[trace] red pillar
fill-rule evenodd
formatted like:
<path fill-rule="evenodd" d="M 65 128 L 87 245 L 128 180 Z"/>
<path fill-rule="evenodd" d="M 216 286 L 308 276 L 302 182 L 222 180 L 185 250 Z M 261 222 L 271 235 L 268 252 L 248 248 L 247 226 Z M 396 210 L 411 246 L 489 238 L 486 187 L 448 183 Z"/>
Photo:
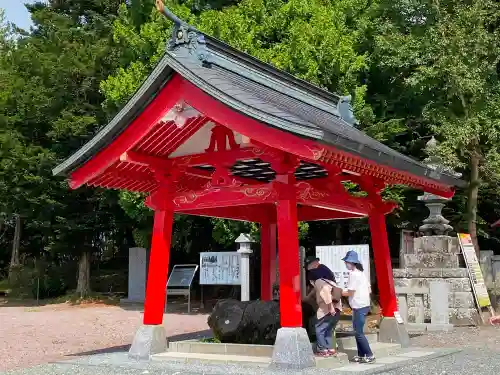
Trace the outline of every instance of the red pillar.
<path fill-rule="evenodd" d="M 276 233 L 277 227 L 276 223 L 272 223 L 264 220 L 261 224 L 261 299 L 264 301 L 272 301 L 272 288 L 276 278 Z"/>
<path fill-rule="evenodd" d="M 393 275 L 390 252 L 387 235 L 385 217 L 383 213 L 374 212 L 369 217 L 369 222 L 371 234 L 374 259 L 379 292 L 381 311 L 382 316 L 387 317 L 394 317 L 394 314 L 397 310 L 397 300 L 395 290 Z"/>
<path fill-rule="evenodd" d="M 154 223 L 149 264 L 145 302 L 143 323 L 146 325 L 157 325 L 162 324 L 165 305 L 166 293 L 166 287 L 168 274 L 171 239 L 173 219 L 173 210 L 156 210 L 154 217 Z"/>
<path fill-rule="evenodd" d="M 280 197 L 277 206 L 278 237 L 279 259 L 280 295 L 280 314 L 282 327 L 302 327 L 302 315 L 300 275 L 300 266 L 298 231 L 297 210 L 296 200 L 294 196 L 289 196 L 287 200 Z"/>

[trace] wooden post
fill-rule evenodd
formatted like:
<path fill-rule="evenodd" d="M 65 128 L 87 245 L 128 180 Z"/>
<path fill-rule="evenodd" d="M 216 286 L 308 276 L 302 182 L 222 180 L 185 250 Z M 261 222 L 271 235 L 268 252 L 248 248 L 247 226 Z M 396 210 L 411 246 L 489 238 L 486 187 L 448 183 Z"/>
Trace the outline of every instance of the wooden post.
<path fill-rule="evenodd" d="M 266 221 L 261 222 L 261 300 L 266 301 L 271 301 L 273 297 L 272 294 L 273 285 L 276 278 L 276 235 L 277 225 L 266 220 Z"/>
<path fill-rule="evenodd" d="M 280 291 L 280 307 L 281 327 L 289 328 L 302 327 L 302 310 L 301 299 L 300 276 L 300 266 L 297 211 L 297 206 L 295 194 L 288 193 L 280 196 L 277 206 L 278 238 L 279 257 Z M 284 186 L 286 190 L 293 185 L 294 180 L 293 175 L 289 177 L 288 186 Z"/>
<path fill-rule="evenodd" d="M 149 266 L 147 281 L 145 302 L 143 323 L 146 325 L 160 325 L 163 321 L 163 316 L 166 299 L 166 288 L 168 275 L 170 250 L 173 219 L 173 211 L 169 209 L 167 210 L 159 210 L 155 211 Z"/>
<path fill-rule="evenodd" d="M 369 216 L 369 222 L 371 234 L 374 259 L 380 300 L 381 313 L 383 317 L 394 317 L 394 314 L 397 310 L 397 300 L 395 290 L 390 251 L 388 242 L 385 218 L 384 213 L 374 212 Z"/>

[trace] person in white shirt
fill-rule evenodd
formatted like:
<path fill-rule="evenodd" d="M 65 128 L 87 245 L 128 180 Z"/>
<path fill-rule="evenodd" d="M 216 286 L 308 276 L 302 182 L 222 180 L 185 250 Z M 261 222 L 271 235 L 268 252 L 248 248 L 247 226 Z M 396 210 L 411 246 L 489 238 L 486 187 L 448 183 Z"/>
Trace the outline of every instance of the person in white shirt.
<path fill-rule="evenodd" d="M 370 299 L 371 288 L 370 283 L 363 272 L 363 267 L 359 259 L 358 254 L 354 251 L 348 251 L 342 260 L 345 262 L 346 267 L 349 271 L 349 276 L 347 288 L 343 291 L 342 295 L 348 297 L 352 311 L 353 329 L 355 333 L 355 337 L 358 351 L 358 355 L 353 358 L 353 362 L 373 363 L 375 358 L 371 349 L 368 341 L 364 333 L 364 327 L 367 314 L 369 313 L 371 304 Z"/>

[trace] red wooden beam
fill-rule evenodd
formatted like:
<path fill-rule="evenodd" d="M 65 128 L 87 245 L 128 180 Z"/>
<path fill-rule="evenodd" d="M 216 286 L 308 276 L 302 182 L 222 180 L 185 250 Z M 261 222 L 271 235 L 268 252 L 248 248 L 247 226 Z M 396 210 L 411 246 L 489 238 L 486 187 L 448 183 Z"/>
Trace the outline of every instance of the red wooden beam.
<path fill-rule="evenodd" d="M 179 76 L 175 74 L 172 78 L 146 108 L 115 140 L 82 166 L 73 172 L 70 177 L 70 187 L 76 189 L 96 177 L 109 167 L 119 160 L 120 155 L 134 147 L 161 119 L 181 98 L 183 94 L 183 79 Z"/>
<path fill-rule="evenodd" d="M 355 218 L 359 219 L 365 216 L 350 213 L 332 210 L 310 206 L 306 206 L 298 205 L 298 221 L 309 221 L 332 220 L 351 219 Z"/>
<path fill-rule="evenodd" d="M 310 183 L 308 182 L 302 181 L 296 184 L 296 188 L 297 202 L 302 205 L 308 206 L 312 206 L 348 213 L 354 216 L 364 216 L 368 215 L 372 208 L 371 204 L 367 199 L 360 197 L 352 197 L 346 192 L 319 189 Z"/>
<path fill-rule="evenodd" d="M 218 187 L 208 184 L 206 189 L 199 191 L 191 191 L 174 193 L 171 195 L 159 191 L 149 196 L 146 201 L 146 204 L 153 209 L 161 209 L 169 204 L 173 202 L 174 211 L 177 212 L 207 208 L 220 207 L 242 206 L 266 203 L 274 203 L 277 199 L 278 193 L 272 184 L 247 185 L 243 186 L 239 183 L 235 186 Z"/>
<path fill-rule="evenodd" d="M 189 210 L 179 210 L 175 213 L 189 215 L 211 217 L 240 221 L 259 222 L 265 217 L 276 218 L 276 213 L 274 209 L 271 205 L 262 204 L 264 205 L 243 206 L 227 207 L 220 207 Z"/>

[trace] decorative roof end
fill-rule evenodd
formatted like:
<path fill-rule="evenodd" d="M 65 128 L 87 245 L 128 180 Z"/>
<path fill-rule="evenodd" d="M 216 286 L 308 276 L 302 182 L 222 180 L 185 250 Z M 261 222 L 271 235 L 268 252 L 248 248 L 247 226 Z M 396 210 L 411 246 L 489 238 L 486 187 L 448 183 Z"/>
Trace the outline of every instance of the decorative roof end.
<path fill-rule="evenodd" d="M 337 105 L 337 109 L 339 113 L 341 118 L 350 125 L 354 125 L 352 126 L 358 125 L 359 121 L 355 118 L 353 110 L 351 103 L 351 99 L 352 99 L 351 95 L 347 95 L 349 96 L 342 96 L 340 97 Z"/>
<path fill-rule="evenodd" d="M 203 64 L 210 65 L 209 55 L 210 55 L 206 47 L 204 35 L 199 32 L 192 26 L 183 21 L 174 14 L 164 5 L 163 0 L 156 0 L 156 4 L 157 10 L 175 24 L 172 32 L 172 36 L 167 46 L 168 51 L 172 51 L 181 46 L 186 46 L 190 53 L 196 55 L 197 57 Z"/>

